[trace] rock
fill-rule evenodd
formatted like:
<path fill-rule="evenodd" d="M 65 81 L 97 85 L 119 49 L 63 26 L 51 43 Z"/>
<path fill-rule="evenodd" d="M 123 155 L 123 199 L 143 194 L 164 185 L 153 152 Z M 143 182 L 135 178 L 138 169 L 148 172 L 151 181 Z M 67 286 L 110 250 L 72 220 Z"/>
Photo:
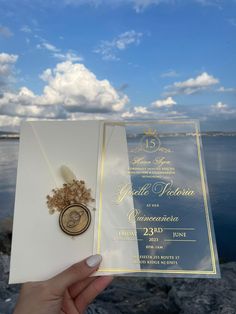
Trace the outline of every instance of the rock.
<path fill-rule="evenodd" d="M 10 255 L 11 247 L 12 228 L 12 225 L 13 221 L 11 217 L 0 220 L 0 252 Z"/>
<path fill-rule="evenodd" d="M 236 313 L 236 263 L 234 262 L 221 265 L 221 279 L 174 279 L 172 288 L 169 294 L 169 298 L 181 309 L 179 313 L 183 314 L 187 313 L 196 314 L 227 314 Z"/>
<path fill-rule="evenodd" d="M 200 279 L 160 278 L 156 277 L 144 278 L 135 277 L 131 278 L 125 277 L 115 278 L 111 286 L 102 293 L 91 306 L 92 312 L 87 313 L 121 313 L 125 314 L 131 313 L 142 314 L 147 313 L 151 314 L 153 313 L 164 314 L 168 313 L 177 314 L 205 314 L 209 313 L 214 314 L 236 314 L 236 262 L 226 263 L 221 265 L 221 269 L 222 279 Z M 112 303 L 112 310 L 109 309 Z"/>
<path fill-rule="evenodd" d="M 5 218 L 0 220 L 0 233 L 2 233 L 6 232 L 10 233 L 12 232 L 13 218 L 11 217 L 7 217 Z"/>
<path fill-rule="evenodd" d="M 93 304 L 97 307 L 105 309 L 110 313 L 134 313 L 141 314 L 148 313 L 152 314 L 156 313 L 160 314 L 171 313 L 178 313 L 178 310 L 173 302 L 169 302 L 168 297 L 168 292 L 170 289 L 168 282 L 163 278 L 158 278 L 128 277 L 116 277 L 111 286 L 106 289 L 96 300 Z M 112 304 L 112 311 L 109 312 L 108 304 Z"/>
<path fill-rule="evenodd" d="M 8 299 L 2 300 L 0 298 L 0 314 L 12 314 L 14 310 L 16 302 L 18 297 L 18 293 L 16 293 L 12 295 L 11 298 L 6 298 Z"/>
<path fill-rule="evenodd" d="M 9 255 L 6 255 L 0 252 L 0 281 L 4 280 L 5 278 L 8 274 L 9 273 L 10 259 Z"/>
<path fill-rule="evenodd" d="M 95 302 L 89 306 L 86 312 L 86 314 L 111 314 L 109 313 L 116 314 L 120 314 L 121 312 L 116 309 L 112 303 L 97 303 Z"/>
<path fill-rule="evenodd" d="M 12 313 L 18 296 L 19 290 L 19 285 L 8 285 L 10 259 L 9 255 L 4 254 L 0 252 L 0 314 L 8 314 Z"/>
<path fill-rule="evenodd" d="M 221 279 L 182 279 L 178 278 L 140 277 L 116 277 L 111 285 L 101 294 L 96 299 L 89 307 L 86 314 L 133 314 L 157 314 L 190 314 L 236 314 L 236 262 L 226 263 L 221 265 Z M 0 314 L 5 314 L 12 313 L 18 296 L 20 285 L 8 285 L 10 256 L 2 252 L 9 246 L 10 241 L 7 245 L 1 246 L 0 259 Z M 9 233 L 11 227 L 9 222 L 9 225 L 5 224 L 4 230 L 0 232 L 0 237 Z"/>

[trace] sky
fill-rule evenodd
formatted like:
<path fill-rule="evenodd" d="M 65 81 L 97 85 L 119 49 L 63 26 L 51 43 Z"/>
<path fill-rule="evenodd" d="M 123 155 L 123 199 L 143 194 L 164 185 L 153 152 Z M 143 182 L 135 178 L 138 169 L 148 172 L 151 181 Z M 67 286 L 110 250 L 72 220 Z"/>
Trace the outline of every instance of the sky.
<path fill-rule="evenodd" d="M 202 131 L 236 131 L 236 0 L 56 0 L 10 0 L 0 0 L 0 130 L 9 131 L 18 131 L 22 120 L 80 120 L 102 119 L 123 120 L 184 119 L 199 119 Z"/>

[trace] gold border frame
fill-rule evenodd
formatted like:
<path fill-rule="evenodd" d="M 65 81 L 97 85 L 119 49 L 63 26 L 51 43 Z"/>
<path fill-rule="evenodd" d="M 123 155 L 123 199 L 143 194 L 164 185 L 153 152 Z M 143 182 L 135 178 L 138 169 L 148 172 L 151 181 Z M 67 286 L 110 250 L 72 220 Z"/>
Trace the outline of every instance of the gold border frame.
<path fill-rule="evenodd" d="M 201 184 L 202 188 L 206 220 L 208 235 L 209 244 L 210 248 L 212 269 L 211 271 L 189 270 L 171 270 L 149 269 L 142 269 L 138 270 L 121 268 L 102 268 L 98 269 L 98 272 L 106 272 L 121 273 L 125 272 L 130 273 L 150 273 L 173 274 L 182 274 L 205 275 L 216 275 L 216 261 L 213 243 L 211 227 L 207 195 L 206 181 L 202 158 L 200 137 L 199 130 L 199 126 L 197 120 L 175 120 L 159 120 L 155 121 L 131 122 L 104 122 L 103 127 L 102 154 L 101 160 L 100 183 L 99 203 L 98 216 L 99 216 L 98 223 L 98 233 L 97 252 L 99 255 L 101 248 L 101 235 L 102 213 L 102 198 L 103 186 L 104 164 L 105 156 L 106 152 L 105 145 L 105 129 L 106 125 L 121 126 L 131 125 L 158 124 L 194 124 L 196 135 L 196 140 L 198 156 L 200 172 Z"/>

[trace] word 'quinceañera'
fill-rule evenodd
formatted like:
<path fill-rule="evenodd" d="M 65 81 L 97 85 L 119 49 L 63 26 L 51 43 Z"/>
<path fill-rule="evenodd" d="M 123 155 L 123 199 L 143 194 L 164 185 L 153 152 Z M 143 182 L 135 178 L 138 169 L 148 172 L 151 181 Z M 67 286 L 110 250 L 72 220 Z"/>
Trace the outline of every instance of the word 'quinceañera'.
<path fill-rule="evenodd" d="M 149 183 L 137 188 L 132 188 L 132 184 L 126 184 L 120 187 L 118 192 L 116 196 L 116 203 L 121 203 L 126 197 L 131 196 L 149 196 L 152 192 L 160 197 L 163 196 L 181 197 L 182 196 L 188 197 L 189 195 L 190 197 L 195 195 L 195 191 L 189 188 L 177 187 L 173 187 L 173 181 L 168 182 L 158 181 L 154 183 L 153 184 Z"/>
<path fill-rule="evenodd" d="M 174 215 L 169 216 L 165 215 L 165 214 L 161 216 L 147 216 L 144 214 L 138 209 L 133 209 L 131 210 L 130 210 L 127 216 L 128 216 L 128 219 L 129 223 L 140 222 L 161 222 L 172 223 L 179 222 L 179 217 L 177 216 L 172 216 Z"/>

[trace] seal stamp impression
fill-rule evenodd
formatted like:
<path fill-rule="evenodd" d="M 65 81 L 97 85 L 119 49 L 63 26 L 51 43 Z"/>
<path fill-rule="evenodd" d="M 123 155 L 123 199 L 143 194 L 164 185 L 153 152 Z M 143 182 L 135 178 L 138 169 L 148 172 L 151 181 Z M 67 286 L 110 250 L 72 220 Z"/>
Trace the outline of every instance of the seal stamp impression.
<path fill-rule="evenodd" d="M 84 205 L 80 203 L 76 203 L 70 205 L 66 207 L 60 212 L 59 219 L 59 224 L 62 231 L 69 235 L 74 236 L 75 236 L 79 235 L 83 233 L 89 228 L 91 221 L 91 214 L 88 208 Z"/>
<path fill-rule="evenodd" d="M 62 231 L 68 235 L 75 236 L 80 235 L 88 229 L 91 222 L 91 213 L 89 209 L 90 205 L 88 203 L 96 201 L 92 197 L 91 189 L 87 188 L 84 180 L 78 180 L 75 175 L 72 171 L 68 166 L 62 165 L 60 168 L 60 173 L 65 182 L 62 187 L 59 187 L 52 189 L 52 195 L 47 195 L 47 205 L 50 214 L 54 214 L 56 212 L 60 212 L 59 219 L 59 224 Z M 94 207 L 93 210 L 97 210 Z"/>

